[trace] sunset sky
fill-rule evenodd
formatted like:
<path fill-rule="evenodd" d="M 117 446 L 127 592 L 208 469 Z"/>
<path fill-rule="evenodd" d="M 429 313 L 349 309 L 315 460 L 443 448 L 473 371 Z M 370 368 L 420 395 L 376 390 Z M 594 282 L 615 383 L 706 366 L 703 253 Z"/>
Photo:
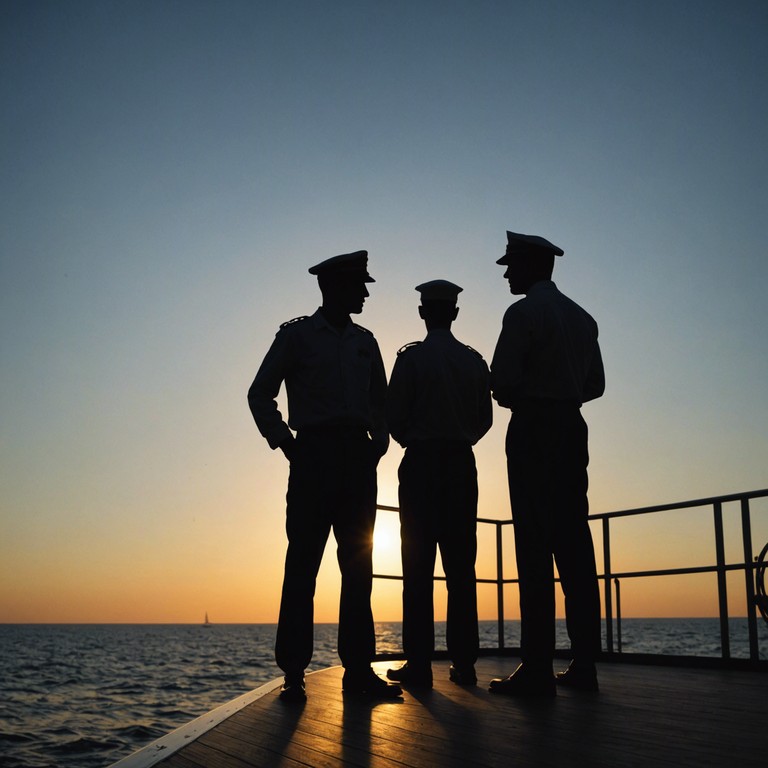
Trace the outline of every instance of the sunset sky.
<path fill-rule="evenodd" d="M 454 334 L 490 359 L 510 295 L 496 260 L 505 249 L 505 229 L 543 235 L 564 249 L 553 279 L 597 319 L 608 381 L 605 397 L 583 408 L 590 428 L 591 509 L 601 512 L 768 487 L 768 98 L 768 2 L 740 0 L 461 0 L 140 0 L 136 2 L 2 0 L 0 12 L 0 622 L 200 622 L 276 622 L 284 549 L 285 459 L 261 438 L 247 408 L 246 391 L 280 324 L 317 308 L 320 295 L 307 267 L 335 254 L 367 248 L 375 282 L 359 322 L 376 334 L 389 372 L 399 346 L 424 337 L 415 285 L 440 277 L 464 286 Z M 615 533 L 614 569 L 712 564 L 712 514 L 705 510 L 628 522 Z M 625 615 L 710 615 L 717 610 L 713 576 L 623 585 Z M 496 407 L 494 428 L 477 447 L 482 517 L 509 519 L 503 447 L 508 412 Z M 376 570 L 394 574 L 399 563 L 397 515 L 382 512 L 376 547 Z M 338 578 L 331 544 L 319 580 L 317 620 L 336 621 Z M 394 443 L 379 467 L 379 502 L 395 506 L 400 449 Z M 375 585 L 374 618 L 399 620 L 399 584 Z M 768 501 L 754 503 L 752 535 L 757 552 L 768 540 Z M 739 558 L 738 509 L 728 508 L 728 557 Z M 484 529 L 478 575 L 493 576 L 495 561 Z M 481 586 L 482 617 L 492 618 L 496 598 Z M 739 613 L 743 577 L 732 579 L 733 613 Z M 517 616 L 516 594 L 508 589 L 508 615 Z M 506 572 L 515 572 L 511 546 Z"/>

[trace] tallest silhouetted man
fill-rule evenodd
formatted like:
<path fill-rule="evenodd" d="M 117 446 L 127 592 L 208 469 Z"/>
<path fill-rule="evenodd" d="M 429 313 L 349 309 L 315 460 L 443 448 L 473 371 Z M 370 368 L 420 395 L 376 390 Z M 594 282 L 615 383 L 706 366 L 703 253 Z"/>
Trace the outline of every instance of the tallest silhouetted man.
<path fill-rule="evenodd" d="M 333 529 L 342 579 L 337 650 L 345 669 L 343 684 L 345 691 L 372 696 L 398 697 L 402 690 L 377 677 L 369 665 L 375 653 L 375 637 L 370 601 L 372 582 L 372 538 L 376 512 L 376 467 L 389 442 L 385 418 L 386 376 L 378 345 L 372 333 L 350 321 L 350 315 L 361 313 L 372 277 L 368 274 L 366 250 L 329 258 L 308 270 L 317 277 L 323 304 L 314 314 L 282 324 L 248 392 L 249 405 L 258 428 L 273 449 L 280 448 L 290 463 L 286 519 L 288 545 L 276 642 L 276 662 L 286 675 L 280 698 L 299 701 L 305 697 L 304 674 L 313 652 L 313 602 L 316 578 L 329 532 Z M 286 424 L 275 401 L 283 381 L 286 387 L 289 416 Z"/>
<path fill-rule="evenodd" d="M 558 684 L 594 691 L 598 686 L 594 662 L 601 648 L 600 606 L 593 545 L 588 523 L 587 478 L 587 427 L 580 410 L 582 404 L 603 395 L 605 383 L 596 322 L 587 312 L 559 291 L 551 279 L 555 256 L 562 256 L 564 251 L 541 237 L 507 232 L 507 253 L 496 262 L 505 266 L 511 294 L 526 296 L 507 309 L 491 365 L 491 389 L 498 404 L 512 410 L 506 441 L 507 468 L 514 529 L 520 593 L 521 621 L 521 665 L 510 677 L 491 681 L 491 692 L 520 696 L 547 696 L 556 694 L 552 666 L 555 644 L 554 556 L 565 597 L 566 619 L 573 660 L 568 670 L 557 677 Z"/>

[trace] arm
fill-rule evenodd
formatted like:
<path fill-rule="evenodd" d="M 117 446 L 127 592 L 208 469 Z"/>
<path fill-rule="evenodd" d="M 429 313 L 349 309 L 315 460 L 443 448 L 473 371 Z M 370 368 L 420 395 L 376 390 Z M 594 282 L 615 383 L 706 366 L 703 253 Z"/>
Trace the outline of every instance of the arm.
<path fill-rule="evenodd" d="M 408 419 L 407 377 L 405 356 L 396 359 L 392 372 L 387 393 L 386 410 L 387 422 L 390 434 L 401 446 L 405 446 L 404 442 Z"/>
<path fill-rule="evenodd" d="M 493 414 L 492 401 L 490 387 L 490 371 L 483 360 L 483 372 L 482 379 L 483 383 L 480 396 L 479 407 L 479 417 L 480 415 L 478 440 L 484 436 L 492 426 L 493 420 Z"/>
<path fill-rule="evenodd" d="M 386 453 L 389 443 L 389 434 L 386 417 L 387 383 L 385 368 L 378 345 L 374 339 L 371 366 L 371 373 L 370 394 L 372 426 L 370 432 L 372 441 L 375 445 L 375 449 L 378 459 Z"/>
<path fill-rule="evenodd" d="M 267 440 L 272 449 L 279 447 L 289 456 L 293 441 L 293 436 L 277 406 L 276 399 L 289 368 L 290 358 L 290 349 L 289 334 L 284 331 L 279 331 L 264 359 L 248 392 L 248 401 L 250 409 L 259 431 Z"/>
<path fill-rule="evenodd" d="M 523 379 L 523 364 L 530 341 L 530 334 L 526 317 L 513 305 L 505 314 L 500 335 L 494 353 L 490 369 L 491 375 L 491 386 L 493 398 L 503 407 L 511 408 Z"/>
<path fill-rule="evenodd" d="M 602 396 L 605 390 L 605 379 L 604 368 L 600 348 L 596 339 L 595 341 L 595 349 L 590 364 L 584 385 L 583 402 L 587 402 Z"/>

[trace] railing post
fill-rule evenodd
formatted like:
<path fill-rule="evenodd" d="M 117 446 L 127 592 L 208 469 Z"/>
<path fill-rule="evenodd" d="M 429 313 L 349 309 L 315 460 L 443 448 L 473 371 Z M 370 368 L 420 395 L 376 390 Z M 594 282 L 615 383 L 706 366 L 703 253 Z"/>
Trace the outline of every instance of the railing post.
<path fill-rule="evenodd" d="M 724 536 L 722 512 L 722 503 L 718 501 L 714 505 L 714 518 L 718 593 L 721 648 L 721 658 L 726 659 L 730 658 L 730 646 L 729 623 L 727 595 L 727 584 L 725 564 Z"/>
<path fill-rule="evenodd" d="M 618 644 L 618 651 L 622 653 L 622 617 L 620 579 L 612 574 L 610 531 L 610 520 L 655 512 L 683 509 L 712 507 L 713 511 L 716 553 L 716 563 L 697 567 L 620 572 L 621 578 L 631 578 L 688 574 L 715 573 L 717 580 L 722 661 L 734 663 L 740 661 L 731 658 L 728 608 L 727 577 L 730 571 L 744 570 L 748 622 L 749 660 L 754 665 L 765 666 L 760 657 L 758 630 L 758 585 L 761 589 L 759 600 L 763 598 L 762 583 L 758 584 L 758 565 L 753 558 L 750 502 L 752 498 L 768 499 L 768 489 L 641 508 L 602 513 L 589 518 L 590 522 L 602 522 L 604 571 L 599 577 L 604 582 L 604 604 L 606 652 L 613 655 L 616 637 Z M 497 616 L 498 650 L 505 650 L 503 535 L 503 524 L 511 524 L 512 520 L 495 520 L 478 518 L 478 522 L 496 525 L 496 547 L 497 577 L 478 580 L 497 585 Z M 729 564 L 726 560 L 724 537 L 723 504 L 740 502 L 744 561 Z M 385 575 L 373 574 L 374 578 L 403 580 L 402 575 Z M 396 512 L 399 508 L 376 504 L 377 508 Z M 614 589 L 615 593 L 616 626 L 614 626 Z"/>
<path fill-rule="evenodd" d="M 498 645 L 499 649 L 504 649 L 504 609 L 503 578 L 502 527 L 501 522 L 496 522 L 496 543 L 497 565 L 497 597 Z"/>
<path fill-rule="evenodd" d="M 607 652 L 613 653 L 613 627 L 611 583 L 610 531 L 608 517 L 602 519 L 603 549 L 604 571 L 605 597 L 604 595 L 605 611 L 606 640 Z"/>
<path fill-rule="evenodd" d="M 750 655 L 750 660 L 756 662 L 759 658 L 755 593 L 752 546 L 751 537 L 751 527 L 749 499 L 745 497 L 741 499 L 741 514 L 746 594 Z"/>

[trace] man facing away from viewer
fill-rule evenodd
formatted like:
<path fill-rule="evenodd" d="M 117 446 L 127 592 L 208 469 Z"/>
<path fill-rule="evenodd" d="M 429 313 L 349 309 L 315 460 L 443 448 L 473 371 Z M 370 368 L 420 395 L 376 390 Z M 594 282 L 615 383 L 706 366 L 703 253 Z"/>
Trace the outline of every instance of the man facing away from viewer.
<path fill-rule="evenodd" d="M 519 582 L 521 617 L 521 665 L 507 678 L 490 681 L 491 692 L 515 696 L 554 696 L 557 684 L 588 691 L 598 691 L 595 661 L 601 649 L 600 605 L 593 544 L 588 523 L 587 477 L 588 435 L 580 405 L 603 395 L 605 383 L 596 322 L 587 312 L 559 291 L 551 279 L 555 258 L 564 252 L 544 238 L 508 232 L 507 251 L 496 263 L 503 264 L 512 295 L 526 295 L 507 309 L 491 365 L 491 387 L 498 404 L 512 411 L 506 439 L 506 453 Z M 571 645 L 572 661 L 568 669 L 554 677 L 552 665 L 555 647 L 555 608 L 553 555 L 565 597 L 566 623 Z"/>
<path fill-rule="evenodd" d="M 404 346 L 398 353 L 387 396 L 387 421 L 392 437 L 406 449 L 399 470 L 399 491 L 403 577 L 403 642 L 406 664 L 387 671 L 387 677 L 408 686 L 432 687 L 431 660 L 434 650 L 433 578 L 437 546 L 441 554 L 448 590 L 447 629 L 447 649 L 452 662 L 449 678 L 459 684 L 476 684 L 475 664 L 479 644 L 475 571 L 478 486 L 473 446 L 492 426 L 492 411 L 488 367 L 479 354 L 456 339 L 449 330 L 458 313 L 457 297 L 462 288 L 445 280 L 436 280 L 417 286 L 422 301 L 418 311 L 428 330 L 425 340 Z"/>
<path fill-rule="evenodd" d="M 372 542 L 377 494 L 376 465 L 387 450 L 389 438 L 385 422 L 386 376 L 378 344 L 371 332 L 350 321 L 350 315 L 360 313 L 368 293 L 366 284 L 374 281 L 367 271 L 366 250 L 329 258 L 308 270 L 317 277 L 323 304 L 313 315 L 283 323 L 265 357 L 248 392 L 248 402 L 258 428 L 273 449 L 280 448 L 290 463 L 286 513 L 287 551 L 275 650 L 277 663 L 285 675 L 280 697 L 287 701 L 305 699 L 304 672 L 313 654 L 313 607 L 316 578 L 329 532 L 333 529 L 341 575 L 338 652 L 344 668 L 343 691 L 374 697 L 391 698 L 401 695 L 401 689 L 377 676 L 369 666 L 375 654 L 375 635 L 370 601 L 372 584 Z M 285 381 L 289 414 L 287 424 L 279 411 L 275 399 Z"/>

